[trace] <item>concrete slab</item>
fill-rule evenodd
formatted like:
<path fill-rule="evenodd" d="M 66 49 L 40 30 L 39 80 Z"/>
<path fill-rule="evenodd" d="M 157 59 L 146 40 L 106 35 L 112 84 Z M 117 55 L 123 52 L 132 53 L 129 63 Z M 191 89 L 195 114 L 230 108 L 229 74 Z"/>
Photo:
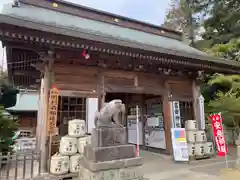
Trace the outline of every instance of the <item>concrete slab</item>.
<path fill-rule="evenodd" d="M 203 173 L 198 173 L 188 170 L 181 169 L 183 170 L 168 171 L 160 173 L 150 174 L 145 175 L 145 179 L 146 178 L 150 180 L 184 180 L 193 180 L 191 179 L 198 180 L 203 180 L 201 179 L 208 180 L 218 180 L 220 179 L 216 176 L 210 175 Z"/>
<path fill-rule="evenodd" d="M 145 151 L 140 152 L 144 158 L 144 165 L 142 166 L 142 170 L 146 179 L 153 180 L 163 180 L 161 179 L 168 180 L 193 180 L 191 179 L 198 180 L 202 179 L 207 180 L 220 180 L 221 178 L 221 173 L 220 173 L 222 169 L 226 168 L 225 159 L 224 157 L 214 157 L 210 159 L 201 160 L 195 161 L 188 163 L 174 162 L 174 161 L 171 156 L 163 155 L 149 152 Z M 228 159 L 229 162 L 228 165 L 231 169 L 232 166 L 233 168 L 235 163 L 234 156 L 229 156 Z"/>

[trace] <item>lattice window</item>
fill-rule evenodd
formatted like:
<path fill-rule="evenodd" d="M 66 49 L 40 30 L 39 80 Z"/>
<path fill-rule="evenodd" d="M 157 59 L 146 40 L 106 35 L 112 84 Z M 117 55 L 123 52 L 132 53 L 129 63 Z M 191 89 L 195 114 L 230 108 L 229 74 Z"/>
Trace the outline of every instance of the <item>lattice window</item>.
<path fill-rule="evenodd" d="M 64 135 L 68 133 L 67 132 L 68 121 L 74 119 L 79 119 L 86 120 L 86 98 L 78 97 L 72 97 L 60 96 L 59 98 L 58 117 L 58 124 L 60 132 L 60 135 Z"/>
<path fill-rule="evenodd" d="M 86 98 L 76 97 L 72 97 L 60 96 L 59 101 L 58 118 L 58 122 L 61 124 L 67 125 L 68 121 L 68 120 L 75 119 L 81 119 L 86 120 Z"/>
<path fill-rule="evenodd" d="M 180 101 L 179 103 L 180 107 L 180 111 L 181 121 L 182 127 L 184 127 L 185 123 L 186 120 L 190 120 L 194 119 L 194 118 L 193 102 L 191 101 Z"/>

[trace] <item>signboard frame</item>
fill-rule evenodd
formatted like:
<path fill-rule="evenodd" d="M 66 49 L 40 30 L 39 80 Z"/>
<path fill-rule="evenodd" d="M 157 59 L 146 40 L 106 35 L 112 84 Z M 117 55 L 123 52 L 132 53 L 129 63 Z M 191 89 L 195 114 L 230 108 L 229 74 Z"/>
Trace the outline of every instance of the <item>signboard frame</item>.
<path fill-rule="evenodd" d="M 186 138 L 186 133 L 185 128 L 171 128 L 172 145 L 173 151 L 173 156 L 175 161 L 189 162 L 188 147 L 187 141 Z"/>
<path fill-rule="evenodd" d="M 50 168 L 51 157 L 52 143 L 52 136 L 56 135 L 58 134 L 56 126 L 57 124 L 58 109 L 59 93 L 59 89 L 57 89 L 54 85 L 50 90 L 49 94 L 48 111 L 47 128 L 47 132 L 49 137 L 48 148 L 48 160 L 49 158 L 48 167 Z"/>

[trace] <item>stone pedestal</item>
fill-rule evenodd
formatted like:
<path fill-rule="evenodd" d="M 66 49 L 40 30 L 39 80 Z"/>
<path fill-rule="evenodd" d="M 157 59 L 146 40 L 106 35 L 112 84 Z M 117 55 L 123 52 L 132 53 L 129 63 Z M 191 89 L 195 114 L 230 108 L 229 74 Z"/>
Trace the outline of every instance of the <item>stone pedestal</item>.
<path fill-rule="evenodd" d="M 143 157 L 136 157 L 136 149 L 135 145 L 127 144 L 126 128 L 112 127 L 100 127 L 92 130 L 91 140 L 91 144 L 84 146 L 84 158 L 80 164 L 79 180 L 139 180 L 143 179 L 143 175 L 140 173 L 139 168 L 142 164 Z"/>
<path fill-rule="evenodd" d="M 133 145 L 121 145 L 117 146 L 99 147 L 93 147 L 90 145 L 86 145 L 84 149 L 84 154 L 85 158 L 89 161 L 96 162 L 100 162 L 116 160 L 131 158 L 134 158 L 136 155 L 136 147 Z"/>
<path fill-rule="evenodd" d="M 120 128 L 116 127 L 108 128 L 110 127 L 102 127 L 100 128 L 96 128 L 92 129 L 91 141 L 91 145 L 94 147 L 103 147 L 110 146 L 123 145 L 127 144 L 127 140 L 126 129 L 125 127 Z"/>
<path fill-rule="evenodd" d="M 79 177 L 80 180 L 143 180 L 143 175 L 140 170 L 139 167 L 132 167 L 117 169 L 104 170 L 95 172 L 93 172 L 87 169 L 82 166 L 80 166 Z"/>

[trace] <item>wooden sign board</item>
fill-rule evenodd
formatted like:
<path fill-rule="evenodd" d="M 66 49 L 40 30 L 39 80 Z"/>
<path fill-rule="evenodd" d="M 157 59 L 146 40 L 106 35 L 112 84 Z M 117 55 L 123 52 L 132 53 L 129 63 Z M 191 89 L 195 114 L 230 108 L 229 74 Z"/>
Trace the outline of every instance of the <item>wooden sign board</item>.
<path fill-rule="evenodd" d="M 50 91 L 49 97 L 49 101 L 48 118 L 48 135 L 51 136 L 56 134 L 57 115 L 58 109 L 59 90 L 57 88 L 53 87 Z"/>

